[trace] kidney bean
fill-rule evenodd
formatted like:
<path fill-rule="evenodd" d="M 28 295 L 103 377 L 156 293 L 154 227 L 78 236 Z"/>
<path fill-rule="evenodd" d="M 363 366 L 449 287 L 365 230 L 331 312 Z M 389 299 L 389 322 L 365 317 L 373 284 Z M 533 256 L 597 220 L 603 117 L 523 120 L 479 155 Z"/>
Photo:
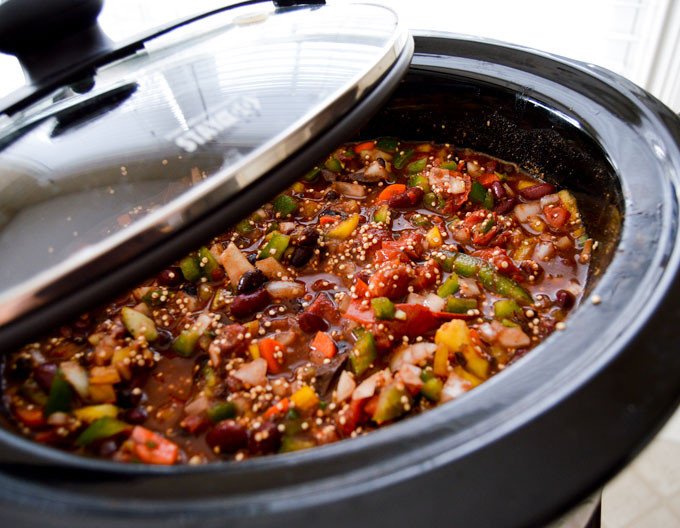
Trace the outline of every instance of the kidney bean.
<path fill-rule="evenodd" d="M 248 445 L 248 435 L 244 427 L 233 420 L 224 420 L 216 425 L 206 434 L 206 441 L 211 448 L 219 447 L 222 452 L 232 453 L 244 448 Z"/>
<path fill-rule="evenodd" d="M 516 198 L 512 197 L 514 198 L 509 198 L 499 204 L 493 209 L 496 214 L 507 214 L 513 209 L 517 202 Z"/>
<path fill-rule="evenodd" d="M 172 267 L 164 270 L 159 273 L 156 278 L 157 283 L 161 286 L 176 286 L 180 284 L 182 280 L 182 276 L 181 271 L 177 268 Z"/>
<path fill-rule="evenodd" d="M 144 423 L 148 417 L 148 412 L 142 407 L 137 407 L 129 410 L 124 413 L 124 420 L 127 422 L 138 425 Z"/>
<path fill-rule="evenodd" d="M 418 187 L 411 187 L 402 193 L 392 196 L 389 200 L 388 205 L 393 208 L 403 208 L 417 205 L 422 199 L 424 195 L 424 191 Z"/>
<path fill-rule="evenodd" d="M 57 365 L 53 363 L 43 363 L 34 370 L 34 378 L 38 383 L 44 390 L 49 392 L 55 375 L 57 370 Z"/>
<path fill-rule="evenodd" d="M 32 363 L 31 359 L 25 356 L 18 356 L 11 365 L 9 369 L 9 375 L 13 378 L 19 380 L 25 380 L 30 375 L 32 368 Z"/>
<path fill-rule="evenodd" d="M 237 292 L 241 294 L 249 293 L 254 291 L 267 282 L 267 278 L 262 271 L 257 268 L 247 271 L 242 275 L 238 283 Z"/>
<path fill-rule="evenodd" d="M 314 313 L 308 312 L 302 312 L 298 317 L 298 323 L 301 329 L 306 332 L 310 332 L 323 331 L 327 330 L 328 326 L 325 320 L 319 315 Z"/>
<path fill-rule="evenodd" d="M 281 434 L 276 425 L 270 421 L 265 421 L 256 429 L 249 432 L 248 439 L 248 449 L 251 454 L 263 454 L 272 453 L 278 451 L 281 443 Z"/>
<path fill-rule="evenodd" d="M 270 294 L 262 287 L 253 292 L 245 294 L 241 294 L 234 298 L 233 302 L 231 304 L 231 314 L 236 317 L 245 317 L 263 309 L 270 302 Z"/>
<path fill-rule="evenodd" d="M 296 246 L 290 258 L 290 263 L 295 267 L 302 267 L 311 259 L 314 254 L 315 250 L 315 246 Z"/>
<path fill-rule="evenodd" d="M 554 193 L 555 188 L 552 184 L 546 183 L 535 185 L 525 188 L 520 191 L 520 194 L 523 198 L 533 200 L 539 199 L 546 195 Z"/>
<path fill-rule="evenodd" d="M 567 310 L 571 308 L 575 303 L 575 299 L 574 295 L 570 292 L 566 290 L 557 290 L 556 295 L 555 302 L 563 309 Z"/>
<path fill-rule="evenodd" d="M 495 200 L 497 204 L 498 203 L 505 199 L 507 196 L 505 189 L 501 183 L 496 181 L 491 184 L 491 190 Z"/>

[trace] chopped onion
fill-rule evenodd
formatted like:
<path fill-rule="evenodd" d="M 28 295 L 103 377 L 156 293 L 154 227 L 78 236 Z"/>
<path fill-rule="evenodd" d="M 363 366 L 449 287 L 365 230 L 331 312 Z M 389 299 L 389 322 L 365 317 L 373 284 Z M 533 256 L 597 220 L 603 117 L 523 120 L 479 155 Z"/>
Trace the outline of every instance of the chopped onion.
<path fill-rule="evenodd" d="M 187 415 L 197 415 L 208 409 L 209 405 L 209 400 L 204 396 L 199 396 L 189 403 L 185 405 L 184 409 Z"/>
<path fill-rule="evenodd" d="M 460 292 L 463 297 L 469 298 L 474 297 L 478 297 L 481 293 L 481 292 L 477 284 L 476 280 L 471 278 L 459 277 L 458 282 L 459 282 Z"/>
<path fill-rule="evenodd" d="M 233 242 L 231 242 L 219 257 L 219 261 L 224 268 L 230 280 L 233 287 L 236 288 L 242 275 L 246 272 L 254 269 L 248 260 Z"/>
<path fill-rule="evenodd" d="M 390 360 L 390 369 L 393 371 L 398 371 L 403 364 L 408 364 L 415 365 L 420 363 L 434 354 L 437 348 L 436 344 L 428 342 L 420 342 L 412 345 L 408 345 L 400 348 L 395 352 Z"/>
<path fill-rule="evenodd" d="M 61 362 L 60 367 L 65 379 L 71 384 L 81 398 L 87 399 L 89 395 L 89 380 L 87 372 L 81 365 L 74 361 Z"/>
<path fill-rule="evenodd" d="M 336 398 L 336 402 L 340 402 L 344 401 L 349 398 L 352 394 L 356 387 L 356 383 L 352 375 L 347 371 L 343 370 L 338 381 L 335 398 Z"/>
<path fill-rule="evenodd" d="M 417 393 L 423 385 L 423 382 L 420 377 L 422 369 L 416 366 L 408 364 L 403 364 L 399 370 L 398 375 L 412 394 Z"/>
<path fill-rule="evenodd" d="M 497 336 L 499 331 L 490 324 L 488 323 L 484 323 L 478 327 L 479 334 L 484 340 L 490 343 L 494 342 Z"/>
<path fill-rule="evenodd" d="M 408 304 L 412 304 L 425 305 L 426 301 L 426 297 L 423 296 L 415 293 L 409 293 L 408 298 L 407 296 L 406 303 Z"/>
<path fill-rule="evenodd" d="M 264 287 L 273 299 L 293 299 L 304 296 L 305 288 L 304 283 L 291 281 L 270 281 Z"/>
<path fill-rule="evenodd" d="M 279 224 L 279 231 L 284 234 L 288 234 L 294 230 L 295 228 L 295 223 L 291 222 L 282 222 L 280 223 Z"/>
<path fill-rule="evenodd" d="M 498 336 L 498 343 L 509 348 L 519 348 L 527 346 L 532 342 L 529 337 L 520 327 L 504 327 Z"/>
<path fill-rule="evenodd" d="M 552 243 L 543 241 L 536 245 L 534 253 L 534 257 L 538 260 L 548 260 L 553 257 L 555 253 L 555 249 Z"/>
<path fill-rule="evenodd" d="M 530 216 L 534 216 L 540 214 L 541 210 L 540 203 L 538 202 L 531 202 L 529 203 L 521 203 L 515 206 L 513 210 L 518 220 L 523 223 L 527 221 Z"/>
<path fill-rule="evenodd" d="M 482 169 L 478 164 L 468 160 L 467 165 L 467 170 L 471 177 L 476 177 L 482 174 Z"/>
<path fill-rule="evenodd" d="M 335 182 L 333 185 L 336 190 L 341 194 L 348 197 L 353 198 L 362 198 L 366 196 L 366 191 L 363 185 L 357 184 L 353 184 L 345 182 Z"/>
<path fill-rule="evenodd" d="M 425 299 L 424 305 L 433 311 L 438 312 L 443 310 L 446 304 L 446 302 L 443 298 L 438 295 L 434 293 L 429 293 Z"/>
<path fill-rule="evenodd" d="M 352 398 L 353 400 L 357 400 L 367 398 L 374 395 L 377 387 L 389 384 L 392 380 L 392 376 L 388 369 L 386 369 L 375 373 L 365 380 L 353 391 Z"/>
<path fill-rule="evenodd" d="M 466 392 L 471 388 L 471 384 L 454 373 L 449 375 L 449 376 L 442 389 L 441 398 L 441 402 L 446 402 L 454 399 L 460 396 Z"/>
<path fill-rule="evenodd" d="M 563 251 L 565 251 L 571 248 L 573 244 L 571 238 L 565 235 L 561 237 L 557 240 L 555 244 L 557 248 Z"/>
<path fill-rule="evenodd" d="M 266 359 L 259 358 L 245 364 L 236 371 L 234 372 L 233 376 L 242 381 L 251 385 L 264 385 L 268 379 L 266 378 L 267 364 Z"/>
<path fill-rule="evenodd" d="M 277 342 L 284 346 L 289 346 L 295 341 L 296 337 L 296 333 L 292 331 L 288 331 L 284 332 L 276 333 L 275 338 Z"/>
<path fill-rule="evenodd" d="M 264 259 L 257 261 L 255 265 L 261 271 L 270 279 L 274 280 L 276 279 L 280 279 L 288 275 L 287 269 L 278 261 L 273 257 L 268 257 Z"/>
<path fill-rule="evenodd" d="M 551 194 L 544 196 L 540 199 L 540 204 L 541 208 L 545 208 L 547 205 L 554 204 L 560 202 L 560 198 L 558 194 L 554 193 L 556 194 Z"/>

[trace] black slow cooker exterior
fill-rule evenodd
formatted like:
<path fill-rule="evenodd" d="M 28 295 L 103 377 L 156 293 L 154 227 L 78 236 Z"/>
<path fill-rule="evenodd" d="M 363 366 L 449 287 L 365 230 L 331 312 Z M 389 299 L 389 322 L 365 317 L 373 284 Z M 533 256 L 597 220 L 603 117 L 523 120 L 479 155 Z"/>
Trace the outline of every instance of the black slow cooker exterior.
<path fill-rule="evenodd" d="M 680 340 L 672 322 L 680 319 L 680 248 L 677 244 L 680 155 L 680 122 L 667 108 L 643 91 L 614 74 L 576 62 L 512 46 L 445 34 L 418 34 L 410 70 L 393 97 L 358 134 L 361 138 L 382 135 L 452 142 L 516 162 L 558 184 L 576 191 L 590 234 L 599 242 L 584 303 L 568 320 L 566 330 L 557 333 L 524 358 L 477 389 L 444 406 L 366 436 L 302 452 L 199 467 L 146 467 L 77 457 L 29 442 L 5 430 L 0 430 L 0 516 L 6 526 L 46 525 L 51 526 L 267 526 L 322 525 L 419 526 L 536 526 L 554 518 L 611 478 L 651 437 L 677 405 L 680 394 Z M 271 193 L 288 184 L 271 173 Z M 231 210 L 242 215 L 251 204 L 246 203 Z"/>

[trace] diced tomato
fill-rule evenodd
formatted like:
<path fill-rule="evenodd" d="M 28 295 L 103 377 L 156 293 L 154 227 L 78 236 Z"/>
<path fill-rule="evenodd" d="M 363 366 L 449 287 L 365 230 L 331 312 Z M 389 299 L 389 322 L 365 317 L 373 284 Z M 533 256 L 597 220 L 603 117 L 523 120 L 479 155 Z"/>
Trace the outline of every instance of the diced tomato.
<path fill-rule="evenodd" d="M 289 402 L 288 398 L 284 398 L 277 403 L 273 405 L 264 413 L 263 418 L 270 418 L 278 414 L 286 413 L 289 407 Z"/>
<path fill-rule="evenodd" d="M 375 272 L 369 281 L 368 286 L 369 294 L 373 297 L 387 297 L 391 299 L 396 299 L 406 295 L 411 276 L 409 269 L 406 265 L 387 262 Z"/>
<path fill-rule="evenodd" d="M 43 414 L 43 410 L 38 408 L 31 408 L 16 406 L 14 408 L 14 412 L 17 418 L 25 425 L 30 428 L 37 428 L 45 425 L 46 423 Z"/>
<path fill-rule="evenodd" d="M 171 465 L 175 463 L 177 459 L 179 450 L 178 446 L 173 442 L 146 428 L 139 426 L 135 426 L 130 437 L 134 443 L 134 451 L 141 461 L 149 464 L 166 465 Z"/>
<path fill-rule="evenodd" d="M 373 416 L 376 410 L 379 399 L 379 395 L 375 395 L 366 399 L 362 409 L 364 414 L 368 416 Z"/>
<path fill-rule="evenodd" d="M 198 431 L 208 424 L 207 420 L 203 416 L 199 415 L 190 415 L 185 418 L 181 421 L 181 426 L 192 434 Z"/>
<path fill-rule="evenodd" d="M 374 258 L 374 263 L 378 265 L 385 262 L 394 261 L 398 261 L 406 263 L 410 263 L 409 257 L 402 251 L 398 249 L 381 249 L 376 252 Z"/>
<path fill-rule="evenodd" d="M 417 259 L 421 257 L 424 251 L 423 242 L 425 237 L 420 231 L 404 231 L 398 240 L 394 241 L 382 241 L 382 249 L 402 250 L 410 259 Z"/>
<path fill-rule="evenodd" d="M 341 219 L 341 218 L 337 216 L 326 215 L 319 217 L 319 222 L 322 226 L 332 224 Z"/>
<path fill-rule="evenodd" d="M 365 150 L 372 150 L 375 146 L 375 142 L 373 141 L 369 141 L 367 142 L 361 143 L 355 146 L 354 147 L 354 152 L 358 154 Z"/>
<path fill-rule="evenodd" d="M 493 173 L 485 173 L 475 178 L 477 181 L 486 188 L 490 187 L 493 183 L 501 180 Z"/>
<path fill-rule="evenodd" d="M 277 340 L 270 338 L 263 338 L 258 341 L 258 346 L 261 357 L 265 359 L 267 363 L 267 368 L 270 373 L 279 373 L 281 369 L 281 364 L 276 356 L 277 352 L 284 350 L 284 347 Z"/>
<path fill-rule="evenodd" d="M 338 420 L 335 425 L 344 436 L 349 436 L 357 426 L 366 421 L 366 419 L 363 408 L 367 401 L 367 399 L 361 399 L 359 400 L 352 400 L 349 407 L 338 415 Z"/>
<path fill-rule="evenodd" d="M 333 302 L 325 292 L 320 292 L 317 297 L 307 309 L 306 311 L 316 314 L 332 324 L 336 324 L 339 320 L 338 310 Z"/>
<path fill-rule="evenodd" d="M 552 228 L 557 229 L 561 229 L 566 224 L 570 217 L 569 211 L 565 208 L 561 206 L 555 205 L 547 205 L 543 210 L 545 217 L 546 221 Z"/>
<path fill-rule="evenodd" d="M 497 268 L 499 272 L 507 276 L 520 283 L 525 282 L 525 277 L 521 270 L 516 266 L 514 262 L 506 253 L 504 249 L 500 248 L 491 249 L 479 250 L 472 253 L 472 256 L 481 258 L 493 264 Z"/>
<path fill-rule="evenodd" d="M 325 357 L 330 358 L 334 357 L 337 351 L 337 347 L 334 341 L 325 333 L 319 330 L 311 344 L 311 348 L 324 355 Z"/>
<path fill-rule="evenodd" d="M 367 293 L 369 293 L 368 286 L 362 279 L 358 278 L 357 277 L 355 284 L 354 283 L 355 288 L 355 292 L 354 293 L 361 299 L 365 298 Z"/>
<path fill-rule="evenodd" d="M 386 202 L 390 200 L 394 195 L 400 194 L 406 191 L 406 185 L 402 184 L 392 184 L 383 189 L 377 198 L 376 203 Z"/>
<path fill-rule="evenodd" d="M 361 299 L 353 299 L 350 304 L 347 310 L 342 316 L 346 318 L 365 325 L 374 323 L 376 319 L 374 312 L 369 302 L 365 304 Z"/>
<path fill-rule="evenodd" d="M 415 276 L 412 281 L 411 284 L 416 292 L 433 286 L 441 275 L 441 267 L 439 263 L 431 259 L 426 262 L 417 266 L 415 270 Z"/>

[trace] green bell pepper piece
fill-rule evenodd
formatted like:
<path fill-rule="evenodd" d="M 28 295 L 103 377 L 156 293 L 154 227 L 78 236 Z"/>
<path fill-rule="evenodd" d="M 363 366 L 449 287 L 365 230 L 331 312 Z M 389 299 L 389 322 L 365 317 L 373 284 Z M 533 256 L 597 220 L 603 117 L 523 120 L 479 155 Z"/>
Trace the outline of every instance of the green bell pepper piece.
<path fill-rule="evenodd" d="M 258 257 L 260 259 L 271 257 L 273 257 L 277 260 L 281 260 L 283 254 L 289 245 L 290 237 L 279 232 L 275 231 L 269 241 L 261 251 Z"/>
<path fill-rule="evenodd" d="M 387 319 L 393 319 L 395 315 L 396 311 L 396 307 L 392 301 L 386 297 L 379 297 L 371 299 L 371 304 L 376 317 L 378 319 L 386 320 Z"/>
<path fill-rule="evenodd" d="M 494 317 L 498 319 L 511 318 L 516 314 L 520 314 L 522 313 L 520 308 L 516 301 L 508 299 L 503 299 L 505 300 L 500 300 L 494 303 Z"/>
<path fill-rule="evenodd" d="M 124 422 L 108 416 L 104 416 L 91 423 L 88 428 L 84 430 L 76 440 L 75 445 L 79 447 L 87 446 L 98 440 L 111 437 L 124 431 L 130 428 L 131 426 Z"/>
<path fill-rule="evenodd" d="M 374 213 L 374 221 L 381 223 L 387 223 L 387 221 L 389 210 L 389 206 L 385 205 L 381 207 Z"/>
<path fill-rule="evenodd" d="M 190 282 L 194 282 L 198 280 L 201 276 L 201 270 L 198 258 L 195 256 L 191 255 L 186 257 L 180 261 L 180 267 L 183 275 L 186 280 Z"/>
<path fill-rule="evenodd" d="M 327 160 L 325 164 L 325 168 L 333 172 L 341 172 L 343 169 L 343 165 L 337 158 L 333 157 Z"/>
<path fill-rule="evenodd" d="M 408 183 L 408 187 L 418 187 L 422 189 L 425 193 L 429 193 L 431 188 L 429 182 L 428 178 L 423 174 L 414 174 L 410 176 Z M 416 161 L 412 163 L 417 163 Z"/>
<path fill-rule="evenodd" d="M 464 314 L 468 312 L 469 310 L 478 308 L 477 301 L 474 299 L 459 298 L 451 296 L 448 296 L 445 311 L 452 313 Z"/>
<path fill-rule="evenodd" d="M 353 348 L 350 353 L 350 362 L 353 371 L 356 375 L 360 375 L 367 370 L 377 357 L 377 353 L 374 340 L 372 334 L 363 328 L 359 327 L 353 330 L 357 340 Z"/>
<path fill-rule="evenodd" d="M 201 247 L 199 251 L 199 266 L 201 266 L 202 274 L 210 280 L 213 280 L 212 273 L 217 269 L 221 267 L 215 256 L 211 253 L 207 247 Z"/>
<path fill-rule="evenodd" d="M 415 152 L 413 149 L 409 148 L 398 153 L 393 159 L 393 164 L 395 168 L 399 169 L 403 169 L 406 165 Z"/>
<path fill-rule="evenodd" d="M 226 419 L 230 419 L 236 417 L 236 405 L 232 402 L 222 402 L 214 405 L 206 411 L 207 416 L 213 423 L 217 423 Z"/>
<path fill-rule="evenodd" d="M 495 224 L 495 221 L 493 216 L 489 216 L 489 217 L 485 219 L 482 223 L 480 227 L 482 234 L 485 234 L 489 232 Z"/>
<path fill-rule="evenodd" d="M 487 191 L 485 187 L 475 179 L 472 179 L 471 188 L 468 198 L 471 202 L 483 204 L 487 194 Z"/>
<path fill-rule="evenodd" d="M 421 389 L 421 394 L 428 399 L 434 402 L 439 401 L 441 397 L 441 393 L 443 388 L 443 384 L 441 380 L 435 377 L 433 377 L 427 380 L 426 380 Z"/>
<path fill-rule="evenodd" d="M 73 394 L 73 391 L 70 385 L 63 376 L 62 372 L 58 370 L 53 379 L 50 389 L 47 401 L 44 408 L 44 416 L 46 417 L 56 412 L 68 412 L 70 411 Z"/>
<path fill-rule="evenodd" d="M 424 157 L 419 159 L 412 162 L 408 163 L 406 169 L 409 174 L 413 174 L 418 173 L 424 170 L 427 164 L 427 159 L 428 158 Z"/>
<path fill-rule="evenodd" d="M 440 196 L 433 192 L 428 192 L 423 197 L 423 203 L 426 208 L 434 211 L 438 211 L 440 209 L 444 206 L 444 200 Z"/>
<path fill-rule="evenodd" d="M 125 327 L 132 336 L 136 338 L 143 335 L 147 342 L 152 342 L 158 338 L 158 332 L 155 324 L 153 320 L 142 313 L 129 307 L 123 307 L 121 311 L 121 317 Z"/>
<path fill-rule="evenodd" d="M 192 355 L 200 336 L 199 332 L 194 328 L 190 328 L 182 331 L 175 339 L 172 345 L 172 349 L 180 355 L 184 357 L 188 357 Z"/>
<path fill-rule="evenodd" d="M 375 147 L 380 150 L 384 152 L 393 153 L 397 151 L 398 145 L 398 140 L 393 138 L 381 138 L 376 141 Z"/>
<path fill-rule="evenodd" d="M 315 168 L 311 170 L 303 176 L 303 180 L 308 181 L 306 182 L 311 182 L 315 180 L 320 171 L 320 167 L 315 167 Z"/>
<path fill-rule="evenodd" d="M 443 298 L 445 298 L 456 293 L 459 289 L 459 285 L 458 276 L 453 272 L 439 287 L 437 290 L 437 295 Z"/>
<path fill-rule="evenodd" d="M 406 412 L 405 405 L 411 404 L 411 397 L 405 387 L 401 383 L 401 388 L 395 383 L 382 389 L 380 393 L 375 411 L 372 418 L 377 424 L 381 424 L 387 421 L 392 420 L 400 416 Z M 402 401 L 405 397 L 407 401 L 406 404 Z"/>
<path fill-rule="evenodd" d="M 299 206 L 298 201 L 294 198 L 286 194 L 282 194 L 275 199 L 273 203 L 273 207 L 276 212 L 281 214 L 284 217 L 288 216 L 292 214 L 297 210 Z"/>
<path fill-rule="evenodd" d="M 420 214 L 413 214 L 409 220 L 411 224 L 419 227 L 423 227 L 428 228 L 432 226 L 432 222 L 425 216 Z"/>
<path fill-rule="evenodd" d="M 442 162 L 441 167 L 442 169 L 451 170 L 457 170 L 458 168 L 458 163 L 454 161 L 452 161 Z"/>
<path fill-rule="evenodd" d="M 311 448 L 315 446 L 314 442 L 308 439 L 291 437 L 288 436 L 283 438 L 281 445 L 279 449 L 279 453 L 285 453 L 307 449 Z"/>
<path fill-rule="evenodd" d="M 255 230 L 255 226 L 250 223 L 251 222 L 250 218 L 245 218 L 239 222 L 236 226 L 237 231 L 242 235 L 246 235 L 253 232 Z"/>

